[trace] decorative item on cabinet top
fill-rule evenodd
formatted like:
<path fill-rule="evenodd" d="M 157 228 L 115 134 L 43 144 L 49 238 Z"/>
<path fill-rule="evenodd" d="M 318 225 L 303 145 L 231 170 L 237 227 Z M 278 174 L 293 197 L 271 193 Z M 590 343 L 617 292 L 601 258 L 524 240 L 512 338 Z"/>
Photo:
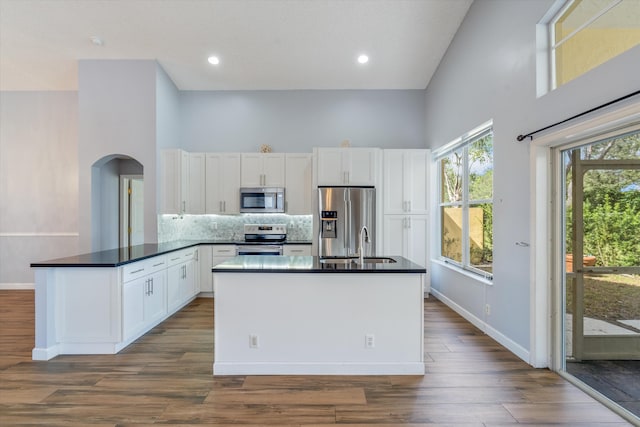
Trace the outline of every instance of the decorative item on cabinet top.
<path fill-rule="evenodd" d="M 262 144 L 259 149 L 259 152 L 264 153 L 271 153 L 272 151 L 272 147 L 268 144 Z"/>

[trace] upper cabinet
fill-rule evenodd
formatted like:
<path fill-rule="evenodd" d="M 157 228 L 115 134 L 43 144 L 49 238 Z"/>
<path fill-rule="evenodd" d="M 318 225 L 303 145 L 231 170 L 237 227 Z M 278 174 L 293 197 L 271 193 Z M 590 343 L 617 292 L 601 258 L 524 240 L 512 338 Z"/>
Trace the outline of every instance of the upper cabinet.
<path fill-rule="evenodd" d="M 428 170 L 430 159 L 430 151 L 419 149 L 401 149 L 384 150 L 383 160 L 384 200 L 384 214 L 428 214 Z"/>
<path fill-rule="evenodd" d="M 163 189 L 162 196 L 162 214 L 182 214 L 187 212 L 187 207 L 189 191 L 188 185 L 189 181 L 189 154 L 183 150 L 174 149 L 170 150 L 163 150 L 161 154 L 162 168 L 161 172 L 162 176 Z"/>
<path fill-rule="evenodd" d="M 206 206 L 205 210 L 207 214 L 235 214 L 239 213 L 239 199 L 241 156 L 239 153 L 208 153 L 206 156 Z"/>
<path fill-rule="evenodd" d="M 189 153 L 188 180 L 188 193 L 186 207 L 186 213 L 191 214 L 205 214 L 205 153 Z"/>
<path fill-rule="evenodd" d="M 376 185 L 377 156 L 380 149 L 372 148 L 316 148 L 314 150 L 317 157 L 317 185 L 350 185 L 354 186 L 367 185 Z"/>
<path fill-rule="evenodd" d="M 286 213 L 290 215 L 308 215 L 312 214 L 312 155 L 304 153 L 286 154 L 286 171 L 285 175 L 286 181 L 285 189 Z"/>
<path fill-rule="evenodd" d="M 285 187 L 285 155 L 281 153 L 241 153 L 241 187 Z"/>
<path fill-rule="evenodd" d="M 162 214 L 205 214 L 205 153 L 188 153 L 182 150 L 171 150 L 163 150 L 161 154 L 162 162 L 163 203 L 162 208 Z"/>

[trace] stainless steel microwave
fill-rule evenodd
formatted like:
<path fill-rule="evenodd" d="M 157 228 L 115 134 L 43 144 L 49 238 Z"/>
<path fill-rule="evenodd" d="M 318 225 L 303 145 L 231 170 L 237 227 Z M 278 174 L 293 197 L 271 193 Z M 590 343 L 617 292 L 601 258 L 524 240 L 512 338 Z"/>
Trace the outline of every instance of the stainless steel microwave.
<path fill-rule="evenodd" d="M 259 187 L 255 188 L 240 188 L 240 213 L 285 213 L 285 192 L 284 188 L 276 187 L 266 188 Z"/>

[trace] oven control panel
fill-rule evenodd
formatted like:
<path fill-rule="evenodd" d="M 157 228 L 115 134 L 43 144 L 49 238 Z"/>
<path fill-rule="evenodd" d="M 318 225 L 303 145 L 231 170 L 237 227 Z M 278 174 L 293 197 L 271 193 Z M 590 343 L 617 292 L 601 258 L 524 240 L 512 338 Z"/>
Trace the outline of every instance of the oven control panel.
<path fill-rule="evenodd" d="M 244 224 L 244 234 L 251 234 L 255 235 L 262 234 L 264 235 L 269 234 L 276 234 L 281 235 L 287 233 L 287 226 L 284 224 Z"/>

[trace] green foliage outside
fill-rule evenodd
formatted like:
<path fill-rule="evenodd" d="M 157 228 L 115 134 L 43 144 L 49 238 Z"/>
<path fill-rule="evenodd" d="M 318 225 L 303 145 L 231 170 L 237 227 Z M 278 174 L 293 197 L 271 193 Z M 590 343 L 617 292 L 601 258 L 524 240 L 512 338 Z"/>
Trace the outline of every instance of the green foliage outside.
<path fill-rule="evenodd" d="M 465 155 L 467 157 L 468 181 L 468 201 L 470 207 L 481 207 L 483 212 L 482 220 L 469 224 L 470 229 L 464 237 L 482 235 L 482 241 L 481 246 L 470 244 L 470 258 L 474 266 L 486 271 L 492 271 L 493 253 L 493 203 L 481 203 L 493 199 L 493 134 L 489 134 L 474 141 L 465 148 L 454 152 L 441 160 L 442 185 L 441 192 L 441 202 L 463 202 L 463 172 Z M 442 247 L 442 255 L 461 262 L 461 237 L 459 233 L 452 233 L 443 226 Z M 447 209 L 454 209 L 450 207 L 443 209 L 443 215 L 447 215 Z"/>
<path fill-rule="evenodd" d="M 584 160 L 634 160 L 638 162 L 637 168 L 625 169 L 616 167 L 591 170 L 585 173 L 583 183 L 584 255 L 596 255 L 596 266 L 640 266 L 640 134 L 635 133 L 575 149 L 580 151 L 580 157 Z M 571 182 L 572 166 L 568 159 L 566 163 L 567 180 L 566 233 L 567 252 L 571 254 L 573 234 L 572 226 L 573 216 L 571 204 Z"/>

